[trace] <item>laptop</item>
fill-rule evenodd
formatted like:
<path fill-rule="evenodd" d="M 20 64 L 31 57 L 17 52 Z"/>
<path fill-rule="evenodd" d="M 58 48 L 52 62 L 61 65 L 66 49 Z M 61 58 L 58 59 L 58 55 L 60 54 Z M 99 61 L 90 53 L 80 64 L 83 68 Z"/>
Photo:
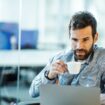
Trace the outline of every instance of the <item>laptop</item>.
<path fill-rule="evenodd" d="M 90 88 L 77 86 L 75 87 L 76 86 L 71 86 L 67 85 L 63 86 L 51 84 L 46 84 L 48 85 L 42 85 L 40 88 L 40 104 L 43 105 L 100 105 L 100 89 L 95 87 L 88 87 Z"/>

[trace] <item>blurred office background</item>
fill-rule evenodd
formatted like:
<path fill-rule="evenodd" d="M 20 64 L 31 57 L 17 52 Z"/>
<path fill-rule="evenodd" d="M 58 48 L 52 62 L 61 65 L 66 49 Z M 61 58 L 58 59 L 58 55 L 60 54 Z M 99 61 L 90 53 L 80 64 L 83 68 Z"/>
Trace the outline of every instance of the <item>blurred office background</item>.
<path fill-rule="evenodd" d="M 105 0 L 0 0 L 0 105 L 10 105 L 10 104 L 22 101 L 28 101 L 35 100 L 29 96 L 28 91 L 31 83 L 33 79 L 42 69 L 46 64 L 51 57 L 58 52 L 63 50 L 69 48 L 68 29 L 68 25 L 71 17 L 75 12 L 83 10 L 87 10 L 93 13 L 96 18 L 98 22 L 99 41 L 98 42 L 99 46 L 105 47 L 105 41 L 104 43 L 105 35 L 105 26 L 104 28 L 105 20 L 105 10 L 104 3 L 105 5 Z"/>

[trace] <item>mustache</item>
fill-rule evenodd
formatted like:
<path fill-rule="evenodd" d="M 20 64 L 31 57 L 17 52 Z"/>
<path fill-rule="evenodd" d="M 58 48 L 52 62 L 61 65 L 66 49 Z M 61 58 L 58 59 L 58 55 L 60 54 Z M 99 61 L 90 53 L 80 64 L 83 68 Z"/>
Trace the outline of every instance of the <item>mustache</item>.
<path fill-rule="evenodd" d="M 75 49 L 74 52 L 83 52 L 81 51 L 86 52 L 86 50 L 82 49 Z"/>

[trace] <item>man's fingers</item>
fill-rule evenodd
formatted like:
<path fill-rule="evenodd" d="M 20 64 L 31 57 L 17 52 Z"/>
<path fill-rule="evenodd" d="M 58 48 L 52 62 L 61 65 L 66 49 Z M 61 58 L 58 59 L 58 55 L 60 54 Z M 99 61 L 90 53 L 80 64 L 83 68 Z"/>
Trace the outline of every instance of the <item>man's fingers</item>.
<path fill-rule="evenodd" d="M 57 63 L 57 64 L 62 66 L 63 68 L 65 65 L 64 61 L 59 60 L 55 62 Z"/>
<path fill-rule="evenodd" d="M 58 71 L 59 73 L 63 73 L 67 71 L 67 66 L 63 61 L 57 60 L 57 61 L 53 63 L 51 69 L 55 71 Z"/>

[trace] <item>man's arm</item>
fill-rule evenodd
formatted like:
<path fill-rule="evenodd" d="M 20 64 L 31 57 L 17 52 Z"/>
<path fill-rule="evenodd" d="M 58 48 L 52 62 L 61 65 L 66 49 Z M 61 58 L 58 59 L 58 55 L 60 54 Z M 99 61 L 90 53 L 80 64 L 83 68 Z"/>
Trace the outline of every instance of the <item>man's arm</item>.
<path fill-rule="evenodd" d="M 33 97 L 35 97 L 39 96 L 39 89 L 40 85 L 45 84 L 52 84 L 56 83 L 57 78 L 58 80 L 58 75 L 62 74 L 63 73 L 67 72 L 67 65 L 63 62 L 65 61 L 63 61 L 58 57 L 61 55 L 58 54 L 57 56 L 53 57 L 47 65 L 38 75 L 39 76 L 36 76 L 32 82 L 31 86 L 29 90 L 29 94 Z"/>
<path fill-rule="evenodd" d="M 30 96 L 35 97 L 39 96 L 39 89 L 40 85 L 45 84 L 49 84 L 47 83 L 51 84 L 54 84 L 55 82 L 55 80 L 49 80 L 45 77 L 44 73 L 46 73 L 44 72 L 50 69 L 49 67 L 49 63 L 35 78 L 33 80 L 30 88 L 29 91 Z"/>

